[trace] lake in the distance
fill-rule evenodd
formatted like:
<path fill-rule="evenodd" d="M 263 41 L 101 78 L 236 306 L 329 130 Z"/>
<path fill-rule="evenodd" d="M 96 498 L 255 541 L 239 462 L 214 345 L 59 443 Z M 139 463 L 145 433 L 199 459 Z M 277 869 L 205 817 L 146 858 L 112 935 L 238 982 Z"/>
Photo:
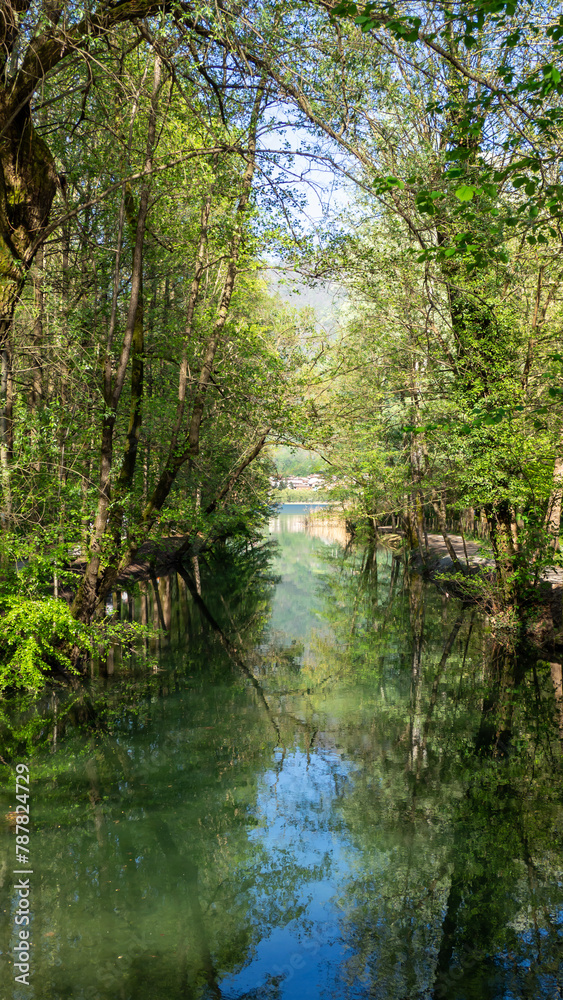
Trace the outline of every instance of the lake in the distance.
<path fill-rule="evenodd" d="M 8 707 L 0 751 L 4 759 L 27 760 L 32 770 L 31 988 L 13 983 L 14 833 L 5 822 L 1 834 L 1 1000 L 448 1000 L 554 1000 L 563 988 L 563 851 L 562 755 L 563 713 L 553 694 L 557 664 L 517 659 L 491 640 L 478 613 L 409 575 L 391 550 L 351 549 L 340 526 L 293 512 L 280 514 L 270 523 L 269 543 L 248 552 L 226 548 L 207 564 L 189 565 L 191 584 L 174 575 L 120 597 L 120 615 L 166 625 L 167 637 L 150 640 L 134 660 L 116 655 L 94 671 L 87 690 L 48 696 L 37 706 Z M 3 766 L 0 817 L 15 806 L 11 771 Z M 201 598 L 192 595 L 199 574 Z"/>
<path fill-rule="evenodd" d="M 288 514 L 306 514 L 310 512 L 319 512 L 332 506 L 330 502 L 325 502 L 321 501 L 317 502 L 312 501 L 310 502 L 290 502 L 281 504 L 279 508 L 279 514 L 283 515 Z"/>

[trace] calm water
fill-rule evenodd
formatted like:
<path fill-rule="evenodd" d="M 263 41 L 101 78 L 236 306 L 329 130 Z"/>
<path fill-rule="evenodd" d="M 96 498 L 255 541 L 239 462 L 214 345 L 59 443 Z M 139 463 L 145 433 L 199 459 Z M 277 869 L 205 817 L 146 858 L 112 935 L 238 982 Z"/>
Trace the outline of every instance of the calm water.
<path fill-rule="evenodd" d="M 166 625 L 167 633 L 131 658 L 116 655 L 94 671 L 87 690 L 49 696 L 39 705 L 6 706 L 2 759 L 28 761 L 32 775 L 31 987 L 13 983 L 15 833 L 5 820 L 1 833 L 1 998 L 48 1000 L 236 1000 L 368 1000 L 489 1000 L 560 997 L 563 986 L 562 710 L 553 693 L 561 674 L 560 665 L 514 658 L 488 636 L 478 615 L 406 574 L 390 551 L 346 550 L 343 531 L 326 522 L 306 527 L 303 517 L 289 513 L 272 521 L 270 538 L 279 544 L 274 557 L 268 545 L 248 552 L 225 551 L 210 565 L 189 566 L 189 578 L 173 577 L 114 598 L 121 615 Z M 0 817 L 15 806 L 11 769 L 2 767 Z"/>

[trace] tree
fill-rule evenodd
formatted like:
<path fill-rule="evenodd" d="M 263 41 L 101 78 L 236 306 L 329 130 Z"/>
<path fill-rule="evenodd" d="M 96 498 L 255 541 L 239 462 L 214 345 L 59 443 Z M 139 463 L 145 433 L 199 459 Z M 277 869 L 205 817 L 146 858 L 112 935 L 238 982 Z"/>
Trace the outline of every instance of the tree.
<path fill-rule="evenodd" d="M 267 466 L 259 460 L 268 435 L 274 440 L 294 423 L 302 406 L 304 353 L 300 347 L 295 318 L 268 297 L 255 272 L 259 266 L 258 213 L 254 186 L 257 140 L 270 97 L 262 74 L 250 79 L 234 67 L 219 89 L 183 38 L 170 40 L 176 63 L 145 24 L 105 32 L 104 74 L 91 81 L 87 61 L 77 94 L 72 85 L 77 69 L 70 67 L 67 91 L 44 83 L 38 131 L 52 132 L 51 154 L 63 169 L 65 194 L 44 230 L 40 257 L 32 270 L 33 285 L 22 286 L 10 336 L 11 405 L 18 417 L 5 453 L 4 508 L 6 559 L 29 557 L 38 537 L 49 546 L 38 561 L 34 555 L 11 584 L 44 595 L 54 577 L 55 591 L 76 583 L 72 573 L 60 571 L 78 540 L 88 563 L 72 607 L 76 617 L 85 623 L 104 612 L 107 594 L 144 541 L 170 531 L 181 536 L 182 551 L 234 532 L 249 532 L 267 509 Z"/>
<path fill-rule="evenodd" d="M 387 482 L 395 476 L 394 513 L 402 512 L 407 537 L 413 547 L 424 547 L 423 505 L 428 504 L 447 540 L 446 496 L 460 508 L 479 508 L 486 514 L 496 562 L 499 606 L 517 605 L 539 573 L 558 532 L 557 490 L 553 493 L 553 474 L 557 475 L 560 416 L 549 400 L 558 398 L 558 381 L 542 388 L 537 377 L 558 344 L 547 332 L 557 324 L 560 283 L 557 184 L 548 162 L 559 142 L 557 128 L 542 120 L 558 121 L 557 107 L 550 115 L 550 102 L 559 95 L 557 75 L 546 74 L 542 87 L 522 48 L 526 30 L 521 9 L 515 24 L 493 18 L 480 24 L 479 41 L 459 41 L 471 12 L 454 4 L 429 4 L 423 11 L 427 24 L 404 31 L 407 15 L 394 21 L 386 6 L 371 5 L 356 19 L 365 36 L 342 28 L 341 60 L 352 68 L 345 84 L 362 88 L 364 110 L 348 116 L 347 143 L 362 164 L 358 179 L 364 190 L 361 211 L 373 231 L 366 244 L 343 235 L 335 274 L 353 258 L 365 299 L 378 302 L 381 340 L 367 349 L 366 366 L 376 354 L 379 373 L 374 379 L 370 371 L 342 382 L 348 418 L 369 383 L 374 412 L 372 426 L 360 416 L 365 432 L 383 440 L 372 470 L 381 485 L 380 467 L 388 463 Z M 492 36 L 517 64 L 520 93 L 526 96 L 526 130 L 518 132 L 499 95 L 498 80 L 506 70 L 490 43 Z M 550 152 L 525 162 L 521 157 L 530 138 L 531 107 Z M 549 19 L 541 29 L 533 25 L 544 58 L 557 49 Z M 369 446 L 362 442 L 345 471 L 363 489 L 364 468 L 357 468 Z M 541 162 L 545 171 L 542 190 L 521 172 Z M 404 332 L 396 355 L 397 322 Z M 392 260 L 393 292 L 386 272 Z"/>

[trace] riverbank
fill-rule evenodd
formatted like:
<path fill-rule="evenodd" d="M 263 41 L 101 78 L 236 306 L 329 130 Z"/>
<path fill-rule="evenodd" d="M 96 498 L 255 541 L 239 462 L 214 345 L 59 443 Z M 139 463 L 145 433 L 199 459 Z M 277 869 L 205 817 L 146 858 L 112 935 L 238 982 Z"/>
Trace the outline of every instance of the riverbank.
<path fill-rule="evenodd" d="M 448 596 L 456 596 L 479 607 L 488 617 L 492 627 L 509 638 L 517 633 L 522 634 L 521 621 L 506 613 L 494 611 L 495 565 L 490 548 L 485 541 L 464 538 L 460 535 L 448 535 L 448 544 L 440 533 L 427 533 L 427 546 L 424 552 L 411 553 L 411 565 Z M 563 653 L 563 569 L 550 569 L 545 571 L 522 607 L 525 639 L 548 657 L 561 657 Z M 118 575 L 115 589 L 129 590 L 133 584 L 164 577 L 173 572 L 183 560 L 189 561 L 209 550 L 202 538 L 178 535 L 144 543 L 138 550 L 135 560 Z M 281 522 L 290 519 L 284 530 L 304 532 L 325 542 L 346 548 L 353 540 L 344 514 L 335 510 L 334 505 L 321 501 L 317 502 L 284 504 L 270 522 L 270 529 L 279 532 Z M 404 558 L 403 536 L 399 529 L 381 529 L 378 543 L 396 550 L 398 558 Z M 85 567 L 84 560 L 74 559 L 65 568 L 79 581 Z M 68 583 L 58 594 L 70 604 L 75 593 L 72 584 Z M 452 550 L 458 562 L 456 567 L 451 554 Z"/>
<path fill-rule="evenodd" d="M 466 577 L 461 580 L 443 535 L 430 533 L 428 537 L 428 550 L 424 558 L 418 557 L 418 563 L 440 589 L 481 606 L 488 616 L 491 627 L 495 633 L 518 634 L 526 641 L 547 655 L 560 658 L 563 654 L 563 569 L 552 567 L 543 571 L 527 598 L 522 601 L 519 619 L 507 612 L 495 612 L 493 599 L 495 584 L 495 561 L 486 543 L 479 540 L 469 540 L 457 535 L 448 535 L 448 541 Z"/>
<path fill-rule="evenodd" d="M 424 550 L 413 550 L 409 556 L 410 565 L 448 596 L 455 596 L 480 608 L 486 615 L 491 629 L 500 641 L 512 643 L 518 640 L 530 643 L 536 651 L 559 660 L 563 657 L 563 567 L 549 567 L 539 574 L 537 584 L 531 587 L 527 596 L 521 600 L 518 613 L 511 610 L 498 610 L 496 598 L 495 562 L 490 545 L 486 540 L 468 539 L 461 535 L 449 534 L 446 541 L 442 533 L 426 533 Z M 384 526 L 378 528 L 378 543 L 397 551 L 399 558 L 405 554 L 404 533 L 398 528 Z"/>

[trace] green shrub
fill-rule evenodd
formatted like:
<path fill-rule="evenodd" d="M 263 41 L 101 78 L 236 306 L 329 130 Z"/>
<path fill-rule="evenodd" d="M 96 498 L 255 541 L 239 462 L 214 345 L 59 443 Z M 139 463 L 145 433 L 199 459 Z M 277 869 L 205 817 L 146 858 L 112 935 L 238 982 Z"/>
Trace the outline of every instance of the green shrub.
<path fill-rule="evenodd" d="M 74 646 L 82 652 L 91 651 L 93 646 L 93 631 L 72 617 L 69 607 L 62 601 L 52 598 L 34 600 L 15 596 L 3 599 L 0 621 L 0 692 L 12 688 L 22 688 L 37 691 L 44 687 L 48 676 L 56 669 L 77 674 L 69 655 Z"/>

